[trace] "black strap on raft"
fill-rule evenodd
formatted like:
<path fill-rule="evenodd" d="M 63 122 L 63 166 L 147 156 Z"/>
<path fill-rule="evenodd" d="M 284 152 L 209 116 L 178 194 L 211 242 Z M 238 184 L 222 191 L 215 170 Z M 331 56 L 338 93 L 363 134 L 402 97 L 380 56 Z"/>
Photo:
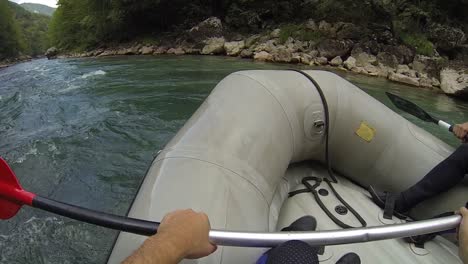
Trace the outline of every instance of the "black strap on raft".
<path fill-rule="evenodd" d="M 387 193 L 386 196 L 384 209 L 383 214 L 383 218 L 386 219 L 392 219 L 395 212 L 395 204 L 397 197 L 395 194 L 391 193 Z"/>
<path fill-rule="evenodd" d="M 338 183 L 338 181 L 334 174 L 331 166 L 329 148 L 329 126 L 330 122 L 329 113 L 329 108 L 324 94 L 319 84 L 310 76 L 301 70 L 291 69 L 291 70 L 299 73 L 308 79 L 314 86 L 317 90 L 321 98 L 324 110 L 325 120 L 325 160 L 329 177 L 332 179 L 325 179 L 314 177 L 306 177 L 302 180 L 302 184 L 306 186 L 307 189 L 303 190 L 299 190 L 289 193 L 289 197 L 301 193 L 308 192 L 312 192 L 315 199 L 321 208 L 329 217 L 336 224 L 343 228 L 354 228 L 344 223 L 334 216 L 323 203 L 316 189 L 319 187 L 322 181 L 325 181 L 338 199 L 356 218 L 361 223 L 362 227 L 366 227 L 367 225 L 366 221 L 360 216 L 358 212 L 351 207 L 338 193 L 333 186 L 332 183 Z M 317 182 L 312 186 L 307 182 L 313 180 Z"/>
<path fill-rule="evenodd" d="M 326 182 L 329 187 L 337 198 L 356 218 L 360 223 L 362 228 L 367 226 L 366 221 L 343 199 L 333 186 L 332 182 L 328 179 L 325 179 L 317 177 L 306 177 L 302 179 L 302 184 L 307 187 L 304 189 L 298 190 L 289 193 L 289 198 L 297 194 L 308 192 L 311 192 L 320 207 L 327 215 L 332 221 L 342 228 L 355 228 L 352 226 L 350 226 L 344 223 L 333 215 L 330 211 L 325 205 L 321 199 L 319 194 L 317 190 L 320 186 L 323 181 Z M 315 184 L 313 185 L 310 184 L 309 181 L 315 181 Z"/>
<path fill-rule="evenodd" d="M 329 149 L 329 122 L 330 124 L 329 111 L 328 104 L 325 97 L 323 92 L 320 86 L 314 79 L 304 72 L 300 70 L 292 69 L 290 70 L 293 71 L 300 73 L 310 81 L 311 81 L 317 90 L 321 98 L 322 104 L 323 104 L 325 119 L 325 160 L 327 167 L 328 173 L 333 183 L 338 183 L 337 179 L 336 178 L 333 173 L 330 160 Z"/>

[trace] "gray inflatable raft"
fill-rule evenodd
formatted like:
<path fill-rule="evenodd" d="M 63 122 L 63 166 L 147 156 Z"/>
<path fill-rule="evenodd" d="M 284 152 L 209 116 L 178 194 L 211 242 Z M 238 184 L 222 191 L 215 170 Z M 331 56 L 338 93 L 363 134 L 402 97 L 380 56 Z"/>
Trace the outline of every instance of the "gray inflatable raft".
<path fill-rule="evenodd" d="M 382 229 L 370 232 L 374 227 L 384 227 L 405 222 L 398 219 L 384 219 L 382 210 L 373 204 L 368 193 L 363 187 L 371 185 L 390 191 L 401 191 L 420 180 L 426 173 L 453 151 L 451 147 L 406 120 L 341 77 L 325 71 L 306 71 L 320 86 L 328 103 L 329 124 L 325 123 L 325 110 L 318 90 L 308 78 L 295 71 L 244 71 L 231 74 L 219 83 L 207 99 L 154 160 L 130 210 L 129 216 L 154 221 L 161 220 L 166 213 L 178 209 L 192 208 L 208 213 L 213 229 L 249 232 L 275 233 L 303 215 L 313 215 L 318 221 L 317 231 L 335 230 L 342 231 L 342 226 L 361 227 L 362 241 L 372 240 L 373 235 L 381 239 Z M 346 253 L 353 252 L 359 255 L 363 263 L 460 263 L 457 246 L 446 237 L 438 236 L 420 248 L 399 238 L 363 243 L 346 244 L 346 233 L 325 233 L 319 242 L 330 244 L 319 257 L 322 263 L 334 263 Z M 420 205 L 410 213 L 415 220 L 425 219 L 448 210 L 455 210 L 466 202 L 468 184 L 466 181 L 459 186 Z M 234 239 L 233 246 L 220 247 L 213 255 L 199 260 L 187 260 L 186 263 L 254 263 L 266 249 L 255 247 L 238 247 L 243 243 L 247 246 L 256 246 L 248 240 Z M 310 191 L 287 197 L 291 191 L 306 189 L 303 183 L 304 177 L 329 178 L 325 162 L 325 125 L 329 126 L 329 159 L 339 183 L 320 182 L 316 199 Z M 145 237 L 121 232 L 109 257 L 109 263 L 119 263 L 130 254 L 144 241 Z M 362 221 L 348 208 L 343 208 L 343 200 L 358 213 Z M 317 181 L 310 179 L 313 186 Z M 268 237 L 265 233 L 260 239 Z"/>

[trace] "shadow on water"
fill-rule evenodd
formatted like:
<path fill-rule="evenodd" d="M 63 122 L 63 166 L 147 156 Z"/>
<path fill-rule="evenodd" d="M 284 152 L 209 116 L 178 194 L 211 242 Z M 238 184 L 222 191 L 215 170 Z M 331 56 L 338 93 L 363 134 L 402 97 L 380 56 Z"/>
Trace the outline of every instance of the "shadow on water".
<path fill-rule="evenodd" d="M 20 64 L 0 71 L 0 153 L 12 166 L 25 189 L 62 201 L 112 213 L 125 214 L 152 159 L 200 105 L 219 81 L 228 74 L 236 71 L 250 69 L 287 69 L 292 65 L 269 64 L 224 57 L 176 56 L 138 56 L 93 59 L 39 60 Z M 33 209 L 24 208 L 16 217 L 0 223 L 0 263 L 61 263 L 104 263 L 114 239 L 116 232 L 66 219 Z M 390 91 L 410 99 L 440 118 L 455 122 L 462 122 L 468 119 L 468 104 L 423 89 L 413 89 L 383 80 L 338 72 L 384 103 L 394 109 L 383 92 Z M 404 116 L 454 146 L 458 143 L 449 133 L 442 131 L 434 125 L 423 123 L 410 116 Z"/>

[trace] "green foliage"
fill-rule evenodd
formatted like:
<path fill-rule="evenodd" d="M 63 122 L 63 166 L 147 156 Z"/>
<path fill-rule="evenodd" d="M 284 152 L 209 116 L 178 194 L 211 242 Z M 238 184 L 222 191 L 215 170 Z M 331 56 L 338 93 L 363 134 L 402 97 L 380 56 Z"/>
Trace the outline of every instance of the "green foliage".
<path fill-rule="evenodd" d="M 434 54 L 434 47 L 433 43 L 428 40 L 427 39 L 424 35 L 420 34 L 403 34 L 400 36 L 404 44 L 406 44 L 406 45 L 414 48 L 418 54 L 429 56 L 433 56 Z"/>
<path fill-rule="evenodd" d="M 14 14 L 10 8 L 7 0 L 0 0 L 0 60 L 16 56 L 24 49 L 24 44 L 20 30 L 18 25 L 14 18 Z"/>
<path fill-rule="evenodd" d="M 33 56 L 42 55 L 48 47 L 49 41 L 47 36 L 48 26 L 50 19 L 48 16 L 37 14 L 32 13 L 26 10 L 19 5 L 10 2 L 11 7 L 15 14 L 15 18 L 20 28 L 21 34 L 24 41 L 24 45 L 22 50 L 23 54 L 25 54 Z"/>
<path fill-rule="evenodd" d="M 289 37 L 300 40 L 305 41 L 319 41 L 324 37 L 320 32 L 316 31 L 308 30 L 304 25 L 296 24 L 286 24 L 280 28 L 279 41 L 281 43 L 285 43 Z"/>
<path fill-rule="evenodd" d="M 437 22 L 461 25 L 468 25 L 468 17 L 463 10 L 468 9 L 468 0 L 395 0 L 389 1 L 373 0 L 258 0 L 101 0 L 59 0 L 58 8 L 54 14 L 50 27 L 49 34 L 52 43 L 60 48 L 69 49 L 86 49 L 113 43 L 157 36 L 162 32 L 185 29 L 210 16 L 216 16 L 223 20 L 231 31 L 258 32 L 277 24 L 298 23 L 312 17 L 317 22 L 321 20 L 350 22 L 366 27 L 372 24 L 383 24 L 393 29 L 394 33 L 403 32 L 422 33 L 429 22 Z M 281 34 L 281 40 L 285 41 L 290 36 L 305 40 L 319 40 L 323 37 L 318 33 L 295 26 L 285 25 Z M 406 41 L 413 43 L 420 49 L 427 51 L 429 45 L 419 38 Z"/>
<path fill-rule="evenodd" d="M 46 16 L 32 13 L 24 9 L 20 6 L 6 0 L 0 0 L 0 59 L 15 57 L 19 55 L 32 55 L 30 56 L 42 55 L 47 48 L 49 44 L 47 37 L 48 25 L 50 18 Z"/>

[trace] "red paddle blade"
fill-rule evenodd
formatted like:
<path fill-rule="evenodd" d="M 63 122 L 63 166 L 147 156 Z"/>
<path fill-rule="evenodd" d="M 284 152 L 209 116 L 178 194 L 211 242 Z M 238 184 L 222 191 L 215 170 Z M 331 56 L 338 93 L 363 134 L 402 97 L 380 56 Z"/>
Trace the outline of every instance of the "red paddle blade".
<path fill-rule="evenodd" d="M 22 191 L 22 188 L 19 183 L 14 173 L 5 161 L 0 157 L 0 219 L 9 219 L 16 215 L 22 205 L 22 203 L 12 198 L 12 191 Z"/>

